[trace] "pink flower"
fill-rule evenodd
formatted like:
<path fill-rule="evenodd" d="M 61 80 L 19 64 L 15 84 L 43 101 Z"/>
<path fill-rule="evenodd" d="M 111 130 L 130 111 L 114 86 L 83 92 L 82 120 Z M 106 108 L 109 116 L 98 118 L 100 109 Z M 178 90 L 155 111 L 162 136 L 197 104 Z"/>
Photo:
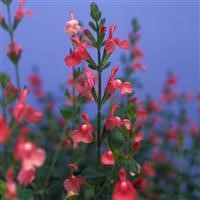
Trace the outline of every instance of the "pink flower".
<path fill-rule="evenodd" d="M 88 40 L 85 40 L 81 42 L 78 38 L 74 37 L 72 37 L 72 41 L 75 45 L 76 46 L 73 52 L 72 53 L 72 54 L 66 56 L 65 60 L 65 64 L 70 67 L 73 67 L 79 64 L 84 60 L 88 60 L 89 59 L 89 55 L 86 49 L 86 48 L 89 44 Z"/>
<path fill-rule="evenodd" d="M 138 44 L 136 43 L 135 42 L 132 52 L 132 56 L 137 59 L 141 59 L 144 55 L 144 52 L 138 48 Z"/>
<path fill-rule="evenodd" d="M 70 163 L 68 166 L 70 167 L 72 171 L 77 171 L 78 170 L 78 166 L 74 163 Z"/>
<path fill-rule="evenodd" d="M 35 168 L 41 167 L 43 164 L 46 158 L 46 154 L 44 150 L 40 148 L 39 148 L 34 144 L 32 142 L 21 140 L 23 139 L 19 139 L 15 146 L 15 153 L 14 151 L 15 158 L 16 160 L 20 160 L 22 163 L 22 168 L 27 171 L 28 170 Z"/>
<path fill-rule="evenodd" d="M 112 25 L 110 28 L 108 40 L 107 38 L 105 45 L 105 50 L 108 54 L 112 53 L 115 49 L 115 48 L 117 44 L 120 48 L 125 49 L 129 49 L 130 47 L 129 42 L 126 40 L 121 41 L 119 38 L 113 38 L 113 34 L 116 28 L 116 25 Z"/>
<path fill-rule="evenodd" d="M 157 144 L 161 144 L 162 142 L 161 138 L 154 132 L 152 132 L 149 136 L 149 140 L 152 144 L 156 145 Z"/>
<path fill-rule="evenodd" d="M 83 96 L 89 101 L 92 101 L 93 99 L 93 98 L 90 92 L 91 89 L 88 82 L 86 78 L 82 76 L 80 76 L 77 80 L 76 88 L 79 93 Z"/>
<path fill-rule="evenodd" d="M 17 44 L 16 42 L 12 42 L 9 46 L 7 50 L 7 55 L 12 58 L 17 59 L 21 56 L 22 50 L 22 49 L 21 45 Z"/>
<path fill-rule="evenodd" d="M 115 159 L 113 155 L 112 151 L 108 150 L 104 152 L 102 156 L 101 154 L 101 158 L 100 161 L 101 159 L 101 164 L 104 165 L 114 165 L 115 163 Z"/>
<path fill-rule="evenodd" d="M 70 12 L 70 20 L 66 22 L 64 29 L 64 32 L 70 36 L 71 36 L 80 32 L 81 28 L 78 21 L 75 19 L 74 20 L 74 16 L 73 12 Z"/>
<path fill-rule="evenodd" d="M 142 167 L 142 171 L 146 176 L 150 177 L 154 177 L 156 174 L 156 172 L 154 168 L 152 167 L 154 167 L 152 162 L 148 161 L 144 162 L 144 163 Z"/>
<path fill-rule="evenodd" d="M 86 68 L 84 68 L 87 80 L 88 84 L 91 90 L 95 85 L 95 78 L 94 74 L 91 73 L 89 69 L 85 67 Z"/>
<path fill-rule="evenodd" d="M 174 75 L 170 75 L 167 80 L 167 82 L 166 80 L 167 86 L 172 86 L 176 85 L 178 81 L 177 82 L 177 77 Z"/>
<path fill-rule="evenodd" d="M 8 98 L 12 98 L 17 96 L 19 92 L 19 89 L 16 87 L 10 82 L 9 82 L 4 91 L 4 96 Z"/>
<path fill-rule="evenodd" d="M 65 179 L 64 183 L 64 187 L 66 191 L 70 193 L 71 192 L 77 194 L 79 194 L 80 188 L 80 186 L 86 182 L 84 177 L 77 177 L 72 175 L 72 176 L 67 179 Z"/>
<path fill-rule="evenodd" d="M 10 137 L 10 130 L 6 123 L 5 122 L 2 116 L 0 114 L 0 144 L 5 143 Z"/>
<path fill-rule="evenodd" d="M 15 17 L 18 21 L 21 21 L 23 19 L 24 15 L 26 15 L 30 17 L 32 16 L 31 12 L 27 9 L 23 7 L 26 1 L 27 0 L 19 0 L 19 5 L 17 9 L 17 11 Z"/>
<path fill-rule="evenodd" d="M 71 132 L 70 133 L 71 136 L 74 142 L 77 143 L 81 142 L 86 143 L 91 143 L 93 139 L 93 135 L 92 137 L 93 132 L 93 128 L 89 120 L 87 114 L 83 112 L 81 115 L 84 122 L 83 124 L 79 126 L 79 128 Z"/>
<path fill-rule="evenodd" d="M 4 17 L 2 13 L 0 13 L 0 25 L 3 23 L 4 19 Z"/>
<path fill-rule="evenodd" d="M 19 121 L 25 120 L 29 122 L 35 123 L 40 122 L 43 116 L 42 112 L 39 111 L 34 109 L 29 105 L 25 103 L 25 101 L 28 95 L 29 91 L 26 87 L 22 92 L 20 96 L 19 100 L 15 107 L 13 111 L 13 114 L 16 120 Z"/>
<path fill-rule="evenodd" d="M 116 127 L 120 127 L 121 125 L 121 120 L 118 116 L 114 116 L 114 114 L 116 110 L 118 107 L 119 106 L 116 105 L 112 106 L 111 110 L 105 123 L 105 127 L 106 129 L 111 131 L 112 130 Z"/>
<path fill-rule="evenodd" d="M 137 150 L 141 147 L 141 143 L 144 139 L 144 134 L 141 132 L 140 132 L 136 135 L 135 135 L 132 147 L 133 147 L 133 149 Z"/>
<path fill-rule="evenodd" d="M 109 80 L 106 87 L 106 93 L 110 95 L 115 92 L 116 89 L 119 89 L 122 95 L 123 94 L 128 94 L 133 92 L 133 89 L 131 83 L 127 82 L 122 82 L 121 80 L 117 79 L 114 78 L 116 73 L 117 73 L 118 69 L 119 69 L 118 66 L 114 66 L 111 72 L 111 74 Z"/>
<path fill-rule="evenodd" d="M 122 124 L 126 129 L 130 131 L 131 129 L 131 124 L 130 120 L 126 119 L 124 119 L 123 121 L 122 119 Z"/>
<path fill-rule="evenodd" d="M 136 200 L 138 199 L 138 195 L 136 189 L 134 188 L 132 183 L 128 180 L 127 181 L 126 172 L 124 168 L 121 168 L 119 172 L 119 179 L 116 184 L 115 183 L 114 190 L 112 195 L 112 199 L 115 200 Z"/>
<path fill-rule="evenodd" d="M 35 174 L 36 172 L 35 168 L 30 168 L 32 169 L 27 170 L 23 168 L 22 168 L 19 173 L 17 179 L 20 184 L 21 185 L 25 187 L 31 183 L 32 183 L 35 178 Z"/>
<path fill-rule="evenodd" d="M 8 169 L 6 173 L 6 199 L 9 200 L 18 200 L 17 195 L 17 187 L 15 182 L 14 181 L 14 171 L 12 169 Z"/>
<path fill-rule="evenodd" d="M 131 66 L 131 68 L 133 71 L 137 71 L 144 72 L 146 68 L 146 66 L 145 65 L 140 63 L 140 59 L 135 59 Z"/>
<path fill-rule="evenodd" d="M 124 82 L 121 84 L 121 88 L 120 86 L 119 89 L 122 95 L 123 94 L 129 94 L 133 92 L 133 88 L 131 83 L 129 82 Z"/>

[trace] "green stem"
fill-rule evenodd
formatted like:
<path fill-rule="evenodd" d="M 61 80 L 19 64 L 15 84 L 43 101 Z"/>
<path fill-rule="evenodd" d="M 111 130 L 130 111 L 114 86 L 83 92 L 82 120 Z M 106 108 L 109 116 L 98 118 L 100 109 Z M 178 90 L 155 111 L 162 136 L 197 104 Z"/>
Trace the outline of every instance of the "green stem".
<path fill-rule="evenodd" d="M 19 90 L 20 91 L 21 91 L 20 78 L 18 65 L 17 63 L 15 66 L 16 78 L 17 82 L 17 86 Z"/>
<path fill-rule="evenodd" d="M 46 189 L 47 185 L 51 175 L 51 173 L 55 165 L 61 150 L 62 144 L 65 137 L 65 133 L 66 133 L 67 126 L 65 124 L 65 126 L 62 133 L 60 141 L 58 145 L 58 150 L 54 153 L 51 165 L 50 166 L 49 173 L 47 175 L 46 179 L 44 183 L 44 189 Z"/>
<path fill-rule="evenodd" d="M 101 107 L 102 109 L 101 100 L 102 96 L 101 92 L 102 88 L 102 82 L 101 69 L 102 71 L 101 66 L 101 54 L 100 47 L 97 47 L 98 64 L 98 91 L 97 108 L 98 112 L 97 113 L 97 164 L 99 164 L 100 158 L 101 139 Z M 96 23 L 97 29 L 97 40 L 98 42 L 99 34 L 99 28 L 98 23 Z"/>
<path fill-rule="evenodd" d="M 75 70 L 73 67 L 73 76 L 72 89 L 72 95 L 73 109 L 73 113 L 75 113 L 75 108 L 76 110 L 75 103 L 75 84 L 76 80 L 75 75 Z"/>
<path fill-rule="evenodd" d="M 11 15 L 10 4 L 7 4 L 8 21 L 8 26 L 9 30 L 8 30 L 10 38 L 11 44 L 14 43 L 14 34 L 13 30 L 12 25 Z M 15 66 L 16 80 L 18 89 L 20 90 L 18 91 L 21 91 L 20 82 L 20 78 L 18 64 L 14 64 Z"/>

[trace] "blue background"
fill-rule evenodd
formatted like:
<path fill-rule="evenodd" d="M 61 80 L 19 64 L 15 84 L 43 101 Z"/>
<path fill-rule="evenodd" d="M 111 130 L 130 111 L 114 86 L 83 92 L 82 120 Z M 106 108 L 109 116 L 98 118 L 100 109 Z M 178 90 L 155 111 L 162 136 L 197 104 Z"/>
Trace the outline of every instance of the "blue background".
<path fill-rule="evenodd" d="M 179 89 L 182 91 L 190 91 L 194 93 L 197 91 L 200 85 L 199 48 L 199 8 L 198 1 L 189 0 L 187 1 L 155 1 L 142 1 L 102 1 L 98 0 L 97 2 L 103 14 L 107 19 L 107 26 L 114 23 L 118 26 L 115 35 L 125 40 L 131 30 L 131 21 L 133 17 L 137 17 L 141 26 L 141 38 L 139 46 L 145 53 L 143 62 L 147 67 L 146 73 L 139 73 L 138 75 L 145 88 L 138 93 L 141 97 L 148 92 L 158 97 L 168 69 L 169 69 L 179 76 Z M 58 84 L 65 82 L 70 69 L 65 66 L 64 62 L 64 58 L 69 51 L 71 45 L 69 37 L 63 31 L 64 25 L 69 17 L 68 15 L 70 11 L 74 11 L 76 18 L 82 21 L 87 28 L 86 22 L 90 20 L 89 9 L 89 5 L 91 1 L 62 1 L 56 0 L 52 1 L 38 0 L 29 0 L 24 6 L 31 10 L 33 16 L 30 20 L 27 16 L 20 25 L 16 33 L 16 41 L 22 45 L 24 50 L 20 65 L 21 80 L 24 86 L 27 81 L 27 75 L 31 73 L 32 66 L 37 65 L 44 80 L 44 84 L 45 88 L 51 91 L 58 91 Z M 7 72 L 15 79 L 13 65 L 9 62 L 5 53 L 8 43 L 7 34 L 1 30 L 0 35 L 1 40 L 0 65 L 2 70 Z M 119 63 L 119 57 L 123 51 L 118 49 L 112 57 L 112 62 L 113 66 Z M 13 9 L 16 8 L 18 1 L 14 0 Z M 4 14 L 6 9 L 1 4 L 1 8 Z"/>

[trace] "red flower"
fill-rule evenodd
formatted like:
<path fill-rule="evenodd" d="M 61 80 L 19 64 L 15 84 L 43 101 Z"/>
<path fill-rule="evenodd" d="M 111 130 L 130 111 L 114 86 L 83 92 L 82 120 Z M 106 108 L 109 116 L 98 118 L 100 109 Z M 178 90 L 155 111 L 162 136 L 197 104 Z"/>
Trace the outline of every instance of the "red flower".
<path fill-rule="evenodd" d="M 125 49 L 129 49 L 130 47 L 129 42 L 126 40 L 121 41 L 119 38 L 113 38 L 113 34 L 116 28 L 116 25 L 112 25 L 110 28 L 108 40 L 107 38 L 105 45 L 105 50 L 108 54 L 112 53 L 115 49 L 115 48 L 117 44 L 120 48 Z"/>
<path fill-rule="evenodd" d="M 30 17 L 32 16 L 31 12 L 27 9 L 23 7 L 26 1 L 27 0 L 20 0 L 19 3 L 19 5 L 15 16 L 16 20 L 20 21 L 21 20 L 23 19 L 24 15 L 26 15 Z"/>
<path fill-rule="evenodd" d="M 116 110 L 118 107 L 119 106 L 116 105 L 112 106 L 111 110 L 105 123 L 105 127 L 106 129 L 111 131 L 112 130 L 116 127 L 120 127 L 121 125 L 121 120 L 118 116 L 114 116 L 114 114 Z"/>
<path fill-rule="evenodd" d="M 136 43 L 135 42 L 132 52 L 132 56 L 137 59 L 141 59 L 144 55 L 144 52 L 138 48 L 138 44 Z"/>
<path fill-rule="evenodd" d="M 131 182 L 128 179 L 127 181 L 126 172 L 124 168 L 121 168 L 119 172 L 119 179 L 117 183 L 115 184 L 114 189 L 112 196 L 112 199 L 115 200 L 136 200 L 138 199 L 138 195 L 136 190 L 133 186 Z"/>
<path fill-rule="evenodd" d="M 0 25 L 3 23 L 4 19 L 4 17 L 2 13 L 0 13 Z"/>
<path fill-rule="evenodd" d="M 9 46 L 7 50 L 7 54 L 10 58 L 17 59 L 21 56 L 22 50 L 22 46 L 16 43 L 17 42 L 12 42 Z"/>
<path fill-rule="evenodd" d="M 122 119 L 122 124 L 126 129 L 130 131 L 131 129 L 131 124 L 130 120 L 126 119 L 124 119 L 123 121 Z"/>
<path fill-rule="evenodd" d="M 14 181 L 14 171 L 12 169 L 8 169 L 6 173 L 6 199 L 9 200 L 18 200 L 17 195 L 17 187 L 15 182 Z"/>
<path fill-rule="evenodd" d="M 145 178 L 141 177 L 139 177 L 135 180 L 134 184 L 135 188 L 140 190 L 141 192 L 146 193 L 149 191 L 150 185 L 149 180 L 148 182 Z"/>
<path fill-rule="evenodd" d="M 140 132 L 134 137 L 134 141 L 132 147 L 136 150 L 137 150 L 141 147 L 141 143 L 144 139 L 144 134 L 141 132 Z"/>
<path fill-rule="evenodd" d="M 75 19 L 74 20 L 74 16 L 73 12 L 70 12 L 70 20 L 66 22 L 64 29 L 64 32 L 70 36 L 71 36 L 80 32 L 81 28 L 78 21 Z"/>
<path fill-rule="evenodd" d="M 24 141 L 24 139 L 18 139 L 20 140 L 16 143 L 15 150 L 14 155 L 15 153 L 15 158 L 16 160 L 20 160 L 22 163 L 22 167 L 24 170 L 28 170 L 33 169 L 33 168 L 42 166 L 45 160 L 46 156 L 45 152 L 43 149 L 39 148 L 34 144 L 28 141 Z"/>
<path fill-rule="evenodd" d="M 16 120 L 19 121 L 25 120 L 32 123 L 36 123 L 40 121 L 42 121 L 41 120 L 43 116 L 42 112 L 39 111 L 34 109 L 29 105 L 25 103 L 25 101 L 28 95 L 29 91 L 26 87 L 22 92 L 20 96 L 19 100 L 15 107 L 13 111 L 13 114 Z"/>
<path fill-rule="evenodd" d="M 174 75 L 170 75 L 167 80 L 167 82 L 166 80 L 167 86 L 173 86 L 177 84 L 177 77 Z"/>
<path fill-rule="evenodd" d="M 153 177 L 156 175 L 156 172 L 154 168 L 153 167 L 153 163 L 149 161 L 148 161 L 144 162 L 144 163 L 142 167 L 142 171 L 146 176 Z"/>
<path fill-rule="evenodd" d="M 89 44 L 88 40 L 85 40 L 81 42 L 78 38 L 74 37 L 72 37 L 72 41 L 76 46 L 73 52 L 72 53 L 72 54 L 66 56 L 65 60 L 65 64 L 68 66 L 73 67 L 79 64 L 84 60 L 88 60 L 89 59 L 89 55 L 86 49 L 87 46 L 89 46 Z"/>
<path fill-rule="evenodd" d="M 87 114 L 83 112 L 82 115 L 81 115 L 84 122 L 83 124 L 79 126 L 79 128 L 71 132 L 70 133 L 72 138 L 75 143 L 83 142 L 84 143 L 91 143 L 93 139 L 93 135 L 92 137 L 93 132 L 93 128 L 88 118 Z"/>
<path fill-rule="evenodd" d="M 23 168 L 22 168 L 19 173 L 17 179 L 19 181 L 20 185 L 24 186 L 25 187 L 31 183 L 32 183 L 35 178 L 35 174 L 36 172 L 35 168 L 30 168 L 32 169 L 27 170 Z"/>
<path fill-rule="evenodd" d="M 78 92 L 82 95 L 89 101 L 93 100 L 93 98 L 90 92 L 91 89 L 88 82 L 85 77 L 81 76 L 77 79 L 77 81 L 76 88 Z"/>
<path fill-rule="evenodd" d="M 6 123 L 5 122 L 2 116 L 0 114 L 0 144 L 4 143 L 9 139 L 10 135 L 10 130 Z"/>
<path fill-rule="evenodd" d="M 78 166 L 74 163 L 70 163 L 68 166 L 70 167 L 72 171 L 77 171 L 78 170 Z"/>
<path fill-rule="evenodd" d="M 114 165 L 115 163 L 115 159 L 113 155 L 112 151 L 108 150 L 106 151 L 105 151 L 101 157 L 101 164 L 104 165 Z"/>
<path fill-rule="evenodd" d="M 16 87 L 10 82 L 9 82 L 4 91 L 4 96 L 8 98 L 12 98 L 17 96 L 19 91 L 20 90 Z"/>
<path fill-rule="evenodd" d="M 139 59 L 137 59 L 132 63 L 131 68 L 133 71 L 141 71 L 141 72 L 145 71 L 146 67 L 144 64 L 141 64 Z"/>
<path fill-rule="evenodd" d="M 80 188 L 80 186 L 86 182 L 84 177 L 77 177 L 72 175 L 72 176 L 67 179 L 65 179 L 64 183 L 64 187 L 66 191 L 70 193 L 71 192 L 77 194 L 79 194 Z"/>
<path fill-rule="evenodd" d="M 84 71 L 85 69 L 85 72 L 86 78 L 89 86 L 91 90 L 95 85 L 95 78 L 94 74 L 91 73 L 89 69 L 85 67 Z"/>
<path fill-rule="evenodd" d="M 117 72 L 119 68 L 117 67 L 119 66 L 114 66 L 111 72 L 111 74 L 109 80 L 106 87 L 106 92 L 109 96 L 110 95 L 115 92 L 116 89 L 119 89 L 122 95 L 123 94 L 128 94 L 133 92 L 133 88 L 131 84 L 132 83 L 126 82 L 122 82 L 122 81 L 118 79 L 114 79 L 115 75 Z"/>

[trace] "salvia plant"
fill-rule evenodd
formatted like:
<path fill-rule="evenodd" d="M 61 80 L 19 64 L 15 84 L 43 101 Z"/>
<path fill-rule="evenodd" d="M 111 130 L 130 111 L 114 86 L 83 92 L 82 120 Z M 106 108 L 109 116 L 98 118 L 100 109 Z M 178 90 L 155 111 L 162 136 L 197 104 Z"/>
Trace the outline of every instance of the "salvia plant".
<path fill-rule="evenodd" d="M 90 3 L 90 15 L 91 19 L 85 28 L 76 18 L 73 12 L 69 12 L 69 18 L 64 27 L 65 37 L 71 41 L 71 47 L 66 47 L 66 55 L 64 62 L 69 73 L 65 84 L 61 86 L 62 97 L 44 90 L 42 79 L 35 68 L 28 78 L 26 86 L 21 85 L 20 71 L 22 70 L 20 62 L 24 48 L 16 40 L 16 33 L 25 16 L 31 17 L 32 13 L 25 6 L 26 0 L 19 0 L 16 12 L 12 7 L 13 0 L 1 0 L 5 12 L 5 16 L 0 12 L 0 26 L 8 35 L 9 41 L 6 53 L 15 72 L 15 79 L 13 80 L 5 73 L 0 73 L 0 85 L 2 94 L 0 100 L 1 113 L 0 118 L 0 200 L 71 200 L 75 199 L 86 200 L 157 200 L 166 200 L 170 199 L 185 200 L 195 200 L 200 198 L 200 182 L 199 163 L 200 131 L 199 124 L 192 120 L 187 108 L 189 103 L 198 104 L 200 99 L 200 94 L 178 93 L 177 88 L 178 77 L 170 72 L 167 77 L 160 95 L 159 99 L 154 99 L 149 93 L 142 102 L 136 95 L 137 90 L 141 90 L 143 85 L 137 76 L 137 72 L 144 72 L 146 68 L 142 60 L 144 53 L 139 47 L 140 35 L 140 24 L 135 17 L 132 22 L 132 29 L 126 41 L 117 37 L 115 32 L 117 25 L 106 26 L 106 19 L 96 3 Z M 110 62 L 114 53 L 122 50 L 127 51 L 121 55 L 121 66 Z M 27 100 L 31 97 L 37 103 L 32 105 Z M 196 108 L 199 113 L 200 108 Z"/>

